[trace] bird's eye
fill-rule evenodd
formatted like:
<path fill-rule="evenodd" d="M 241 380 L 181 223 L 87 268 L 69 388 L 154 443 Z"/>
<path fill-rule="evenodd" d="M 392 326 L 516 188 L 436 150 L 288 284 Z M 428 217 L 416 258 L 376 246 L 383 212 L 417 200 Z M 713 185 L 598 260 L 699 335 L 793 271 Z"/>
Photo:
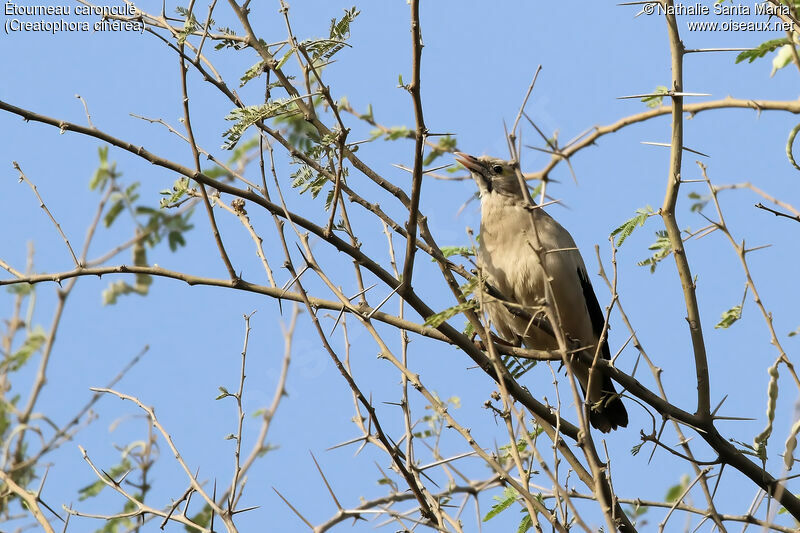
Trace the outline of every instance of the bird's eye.
<path fill-rule="evenodd" d="M 494 172 L 497 174 L 501 174 L 503 170 L 503 167 L 500 165 L 494 165 L 492 168 L 493 172 Z"/>

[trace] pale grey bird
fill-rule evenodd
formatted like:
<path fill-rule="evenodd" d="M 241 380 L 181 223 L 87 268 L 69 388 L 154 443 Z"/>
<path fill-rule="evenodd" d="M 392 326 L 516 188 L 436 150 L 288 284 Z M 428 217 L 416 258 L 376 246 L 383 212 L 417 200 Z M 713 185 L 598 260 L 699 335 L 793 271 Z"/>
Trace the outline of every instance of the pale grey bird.
<path fill-rule="evenodd" d="M 481 219 L 478 264 L 489 283 L 513 303 L 521 306 L 532 316 L 540 316 L 546 293 L 545 271 L 549 277 L 553 303 L 566 337 L 588 347 L 585 351 L 593 356 L 605 322 L 604 316 L 588 277 L 584 262 L 571 235 L 541 208 L 532 209 L 521 190 L 515 165 L 509 162 L 484 156 L 478 158 L 456 151 L 456 160 L 469 170 L 479 187 L 481 204 Z M 610 378 L 603 374 L 596 375 L 588 392 L 589 368 L 576 360 L 571 366 L 590 406 L 590 424 L 602 432 L 627 426 L 628 414 Z M 515 345 L 522 344 L 533 349 L 558 349 L 558 343 L 553 336 L 527 319 L 511 312 L 506 305 L 491 297 L 487 297 L 485 307 L 493 325 L 503 339 Z M 609 345 L 604 339 L 599 350 L 603 358 L 610 359 Z M 539 257 L 545 258 L 543 270 Z M 538 257 L 535 250 L 538 245 L 541 251 Z"/>

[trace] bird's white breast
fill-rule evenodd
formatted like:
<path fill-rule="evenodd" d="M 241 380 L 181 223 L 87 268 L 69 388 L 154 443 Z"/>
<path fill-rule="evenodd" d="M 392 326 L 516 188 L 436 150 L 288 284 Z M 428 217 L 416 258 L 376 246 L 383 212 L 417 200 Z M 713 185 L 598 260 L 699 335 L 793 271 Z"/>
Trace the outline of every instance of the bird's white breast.
<path fill-rule="evenodd" d="M 586 309 L 586 304 L 577 271 L 585 268 L 573 239 L 565 229 L 541 209 L 530 210 L 520 201 L 493 192 L 482 196 L 482 217 L 479 256 L 479 263 L 487 280 L 509 299 L 530 309 L 535 315 L 535 309 L 546 298 L 545 271 L 551 288 L 554 301 L 566 333 L 574 338 L 593 343 L 593 336 Z M 492 319 L 501 334 L 507 337 L 509 330 L 528 337 L 531 333 L 519 319 L 515 319 L 500 305 L 487 306 Z M 552 342 L 527 338 L 525 343 L 539 348 L 552 347 Z M 535 248 L 539 246 L 538 258 Z"/>

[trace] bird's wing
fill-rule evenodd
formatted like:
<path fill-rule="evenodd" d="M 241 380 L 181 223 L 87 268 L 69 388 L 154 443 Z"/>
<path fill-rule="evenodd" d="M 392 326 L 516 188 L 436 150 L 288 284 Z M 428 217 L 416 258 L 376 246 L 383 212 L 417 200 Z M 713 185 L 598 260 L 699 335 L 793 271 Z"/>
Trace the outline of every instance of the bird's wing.
<path fill-rule="evenodd" d="M 605 323 L 605 318 L 585 269 L 583 266 L 579 266 L 577 272 L 580 282 L 595 337 L 599 340 Z M 601 354 L 606 359 L 610 359 L 610 353 L 607 341 L 603 340 L 601 348 Z"/>

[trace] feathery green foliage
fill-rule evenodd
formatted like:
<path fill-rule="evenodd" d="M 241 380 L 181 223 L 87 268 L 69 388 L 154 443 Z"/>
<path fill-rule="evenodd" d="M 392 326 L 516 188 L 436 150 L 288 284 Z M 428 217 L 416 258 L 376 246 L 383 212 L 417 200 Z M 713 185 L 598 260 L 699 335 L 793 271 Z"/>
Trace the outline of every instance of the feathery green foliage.
<path fill-rule="evenodd" d="M 652 95 L 641 98 L 641 101 L 646 104 L 647 108 L 656 108 L 661 106 L 663 102 L 663 98 L 668 92 L 668 88 L 664 86 L 657 86 Z"/>
<path fill-rule="evenodd" d="M 279 115 L 288 114 L 295 114 L 299 112 L 294 98 L 283 99 L 277 98 L 262 104 L 233 109 L 224 119 L 235 122 L 235 124 L 222 134 L 227 140 L 222 146 L 223 149 L 229 150 L 234 148 L 239 141 L 246 130 L 255 123 L 273 118 Z"/>
<path fill-rule="evenodd" d="M 778 39 L 769 40 L 750 50 L 743 51 L 737 55 L 735 62 L 737 64 L 745 60 L 751 63 L 757 59 L 763 57 L 768 53 L 773 51 L 782 46 L 791 43 L 787 38 L 780 38 Z"/>
<path fill-rule="evenodd" d="M 127 207 L 131 207 L 139 198 L 139 194 L 135 192 L 138 188 L 140 184 L 139 182 L 134 182 L 123 190 L 118 190 L 111 194 L 108 201 L 110 206 L 103 219 L 104 225 L 108 228 L 113 224 L 119 214 Z"/>
<path fill-rule="evenodd" d="M 422 163 L 426 166 L 432 164 L 437 158 L 446 153 L 454 151 L 457 145 L 456 138 L 449 135 L 445 135 L 440 137 L 439 137 L 436 145 L 426 156 Z"/>
<path fill-rule="evenodd" d="M 176 7 L 177 13 L 184 17 L 185 20 L 183 28 L 177 33 L 177 40 L 178 44 L 183 44 L 188 37 L 188 36 L 204 27 L 199 24 L 193 12 L 189 12 L 187 8 L 180 6 Z M 214 25 L 214 20 L 210 19 L 208 23 L 209 28 Z"/>
<path fill-rule="evenodd" d="M 498 515 L 509 507 L 516 501 L 519 496 L 518 492 L 513 487 L 506 487 L 503 492 L 502 495 L 493 497 L 496 501 L 496 502 L 483 518 L 483 522 L 486 522 Z"/>
<path fill-rule="evenodd" d="M 466 258 L 474 256 L 472 248 L 464 246 L 445 246 L 440 248 L 440 249 L 445 258 L 457 255 L 459 255 Z M 437 260 L 434 258 L 430 259 L 434 262 Z"/>
<path fill-rule="evenodd" d="M 671 503 L 676 502 L 681 495 L 687 488 L 689 484 L 690 480 L 689 476 L 685 474 L 682 475 L 679 483 L 672 486 L 668 489 L 666 493 L 664 498 L 666 502 Z"/>
<path fill-rule="evenodd" d="M 330 60 L 333 56 L 346 46 L 349 46 L 346 42 L 350 35 L 350 25 L 360 13 L 355 7 L 348 9 L 344 9 L 345 13 L 342 18 L 338 20 L 334 18 L 331 21 L 328 38 L 305 41 L 300 45 L 308 52 L 311 57 L 314 66 L 318 67 Z"/>
<path fill-rule="evenodd" d="M 6 375 L 10 372 L 14 372 L 18 370 L 30 359 L 32 355 L 39 351 L 45 343 L 47 336 L 44 330 L 40 325 L 36 325 L 26 333 L 26 337 L 22 345 L 15 351 L 0 361 L 0 374 Z"/>
<path fill-rule="evenodd" d="M 697 200 L 691 204 L 690 209 L 691 212 L 701 212 L 712 198 L 712 195 L 701 195 L 696 192 L 690 192 L 687 197 L 692 200 Z"/>
<path fill-rule="evenodd" d="M 742 305 L 737 305 L 727 310 L 723 313 L 721 318 L 719 322 L 715 325 L 715 329 L 727 329 L 742 317 Z"/>
<path fill-rule="evenodd" d="M 521 377 L 535 366 L 538 362 L 534 359 L 528 359 L 517 357 L 513 355 L 502 355 L 501 360 L 512 376 L 516 379 Z"/>
<path fill-rule="evenodd" d="M 231 48 L 235 50 L 241 50 L 246 47 L 245 43 L 235 39 L 227 39 L 223 38 L 214 46 L 215 50 L 220 50 L 224 48 Z M 221 34 L 233 37 L 237 36 L 236 32 L 232 29 L 228 27 L 221 27 L 217 29 Z"/>
<path fill-rule="evenodd" d="M 651 274 L 655 272 L 658 263 L 667 257 L 672 251 L 672 247 L 666 230 L 659 230 L 655 232 L 656 236 L 656 241 L 647 248 L 655 252 L 652 256 L 644 260 L 637 262 L 637 266 L 649 266 Z"/>
<path fill-rule="evenodd" d="M 643 226 L 646 221 L 654 212 L 651 206 L 648 205 L 643 208 L 639 208 L 635 210 L 636 215 L 628 220 L 611 232 L 611 237 L 617 237 L 616 247 L 619 247 L 633 232 L 636 228 Z"/>
<path fill-rule="evenodd" d="M 470 300 L 464 303 L 461 303 L 434 314 L 425 319 L 425 325 L 434 328 L 436 328 L 449 319 L 458 314 L 469 309 L 477 309 L 477 302 Z"/>

